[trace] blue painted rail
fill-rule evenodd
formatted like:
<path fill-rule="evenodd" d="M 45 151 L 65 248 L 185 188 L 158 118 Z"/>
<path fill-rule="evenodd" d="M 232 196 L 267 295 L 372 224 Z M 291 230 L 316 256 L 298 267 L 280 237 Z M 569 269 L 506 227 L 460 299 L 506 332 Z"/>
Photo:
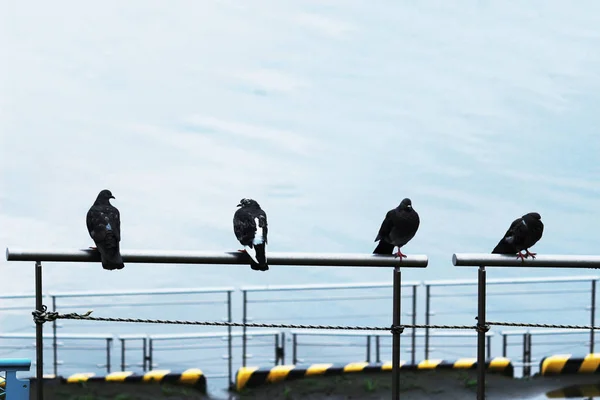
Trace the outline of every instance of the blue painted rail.
<path fill-rule="evenodd" d="M 6 371 L 6 376 L 4 384 L 4 388 L 0 388 L 0 397 L 4 400 L 29 400 L 29 390 L 30 384 L 29 379 L 19 379 L 15 376 L 17 371 L 30 371 L 31 360 L 27 359 L 22 359 L 13 358 L 9 359 L 0 359 L 0 371 Z"/>

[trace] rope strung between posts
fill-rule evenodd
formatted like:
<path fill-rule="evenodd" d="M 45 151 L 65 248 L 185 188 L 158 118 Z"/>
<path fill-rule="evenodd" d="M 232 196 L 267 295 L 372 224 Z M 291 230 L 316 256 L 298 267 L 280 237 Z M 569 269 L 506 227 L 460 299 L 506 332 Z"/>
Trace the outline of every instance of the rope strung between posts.
<path fill-rule="evenodd" d="M 493 326 L 525 327 L 532 328 L 548 328 L 565 329 L 600 330 L 600 327 L 594 326 L 529 323 L 501 322 L 489 321 L 485 324 L 469 325 L 437 325 L 403 324 L 398 326 L 384 327 L 358 326 L 323 325 L 285 324 L 250 323 L 205 321 L 170 320 L 152 319 L 99 317 L 90 316 L 94 312 L 90 310 L 83 314 L 73 313 L 62 314 L 47 311 L 47 307 L 43 305 L 41 310 L 34 310 L 32 313 L 35 324 L 41 324 L 59 319 L 82 320 L 113 322 L 146 323 L 185 325 L 214 326 L 233 327 L 268 328 L 294 329 L 337 330 L 390 331 L 393 333 L 403 333 L 404 329 L 408 328 L 419 329 L 473 329 L 479 332 L 487 332 Z"/>
<path fill-rule="evenodd" d="M 213 326 L 236 327 L 271 328 L 294 329 L 312 329 L 335 330 L 359 330 L 382 331 L 390 331 L 393 333 L 403 333 L 405 328 L 421 328 L 444 329 L 478 329 L 474 326 L 466 326 L 458 325 L 454 326 L 444 325 L 405 325 L 386 327 L 353 326 L 313 325 L 284 324 L 248 323 L 204 321 L 169 320 L 151 319 L 125 318 L 99 317 L 91 317 L 93 311 L 89 311 L 83 314 L 74 313 L 62 314 L 47 311 L 47 307 L 44 304 L 42 311 L 36 310 L 32 312 L 33 318 L 36 324 L 41 324 L 59 319 L 84 320 L 114 322 L 149 323 L 164 324 L 187 325 Z"/>

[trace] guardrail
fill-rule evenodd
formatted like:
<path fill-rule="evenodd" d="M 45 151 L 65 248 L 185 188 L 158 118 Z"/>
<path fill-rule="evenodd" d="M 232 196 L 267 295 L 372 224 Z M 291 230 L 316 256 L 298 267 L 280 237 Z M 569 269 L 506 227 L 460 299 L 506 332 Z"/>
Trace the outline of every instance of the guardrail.
<path fill-rule="evenodd" d="M 59 347 L 65 351 L 92 351 L 96 350 L 105 352 L 105 363 L 99 363 L 95 364 L 96 367 L 106 369 L 107 374 L 111 372 L 111 352 L 114 336 L 111 334 L 106 333 L 104 334 L 59 334 L 57 337 L 52 334 L 44 334 L 44 339 L 53 339 L 53 346 L 43 348 L 46 349 L 57 349 Z M 0 340 L 35 340 L 37 334 L 29 333 L 0 333 Z M 106 344 L 103 346 L 84 346 L 75 344 L 70 346 L 66 345 L 62 341 L 78 342 L 81 341 L 102 341 Z M 35 343 L 21 345 L 2 345 L 6 348 L 29 349 L 36 351 L 36 347 Z M 57 360 L 55 364 L 62 364 L 61 360 Z"/>
<path fill-rule="evenodd" d="M 382 362 L 381 353 L 381 347 L 388 348 L 392 344 L 382 344 L 382 341 L 389 340 L 389 333 L 377 331 L 371 332 L 336 332 L 301 330 L 291 330 L 292 342 L 292 364 L 303 363 L 309 362 L 306 359 L 298 357 L 298 346 L 311 346 L 331 348 L 341 347 L 346 349 L 349 348 L 364 348 L 364 361 L 368 363 L 373 361 L 371 355 L 374 351 L 374 362 L 378 363 Z M 447 332 L 433 332 L 429 333 L 430 337 L 445 339 L 443 345 L 444 349 L 451 348 L 473 348 L 472 344 L 448 343 L 448 339 L 467 338 L 474 338 L 478 335 L 474 331 L 463 332 Z M 347 338 L 355 338 L 359 337 L 363 339 L 363 343 L 333 341 L 335 342 L 307 342 L 301 343 L 298 339 L 303 337 L 324 337 Z M 486 332 L 486 350 L 487 358 L 492 358 L 492 342 L 493 332 Z M 319 359 L 311 359 L 310 362 L 331 362 L 332 355 L 320 352 Z M 344 354 L 345 359 L 359 359 L 349 352 L 347 350 Z M 419 338 L 425 337 L 425 333 L 421 332 L 417 332 L 414 337 Z M 415 353 L 412 349 L 408 351 L 411 355 Z M 413 359 L 410 364 L 416 365 Z"/>
<path fill-rule="evenodd" d="M 389 282 L 370 282 L 368 283 L 326 284 L 273 285 L 251 286 L 241 287 L 242 297 L 242 322 L 246 323 L 257 319 L 250 316 L 248 308 L 249 304 L 277 304 L 283 308 L 285 303 L 294 303 L 296 310 L 299 303 L 307 303 L 358 300 L 364 303 L 374 300 L 389 300 L 391 293 L 382 293 L 382 288 L 391 292 L 393 284 Z M 421 282 L 411 281 L 401 283 L 401 287 L 411 288 L 410 295 L 401 296 L 402 299 L 407 298 L 411 299 L 410 303 L 411 311 L 402 313 L 411 317 L 411 324 L 415 326 L 417 315 L 416 311 L 417 303 L 417 288 Z M 307 316 L 293 315 L 287 309 L 285 315 L 281 315 L 276 319 L 281 322 L 304 320 Z M 357 315 L 346 314 L 348 315 L 333 315 L 321 318 L 332 320 L 343 318 L 348 318 L 350 324 L 357 324 Z M 415 341 L 416 329 L 411 328 L 411 359 L 414 364 L 416 357 L 416 345 Z M 277 292 L 309 292 L 309 294 L 301 297 L 295 296 L 276 297 L 272 295 Z M 350 292 L 363 291 L 367 289 L 372 289 L 368 295 L 345 294 L 330 295 L 334 292 Z M 245 339 L 243 339 L 242 360 L 242 366 L 246 366 L 246 358 Z M 250 293 L 270 295 L 266 298 L 249 298 Z M 367 317 L 372 325 L 376 315 L 371 311 Z M 378 317 L 388 317 L 387 313 Z M 259 318 L 264 322 L 269 318 Z M 246 332 L 245 327 L 242 332 Z"/>

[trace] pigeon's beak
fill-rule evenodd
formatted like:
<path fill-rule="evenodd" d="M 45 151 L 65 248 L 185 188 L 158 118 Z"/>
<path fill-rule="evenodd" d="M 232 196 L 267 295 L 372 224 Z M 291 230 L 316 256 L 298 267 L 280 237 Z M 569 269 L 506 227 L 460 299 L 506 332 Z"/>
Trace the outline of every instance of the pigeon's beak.
<path fill-rule="evenodd" d="M 110 197 L 111 199 L 115 199 L 115 197 L 111 195 Z"/>
<path fill-rule="evenodd" d="M 235 207 L 240 207 L 243 205 L 240 203 Z"/>

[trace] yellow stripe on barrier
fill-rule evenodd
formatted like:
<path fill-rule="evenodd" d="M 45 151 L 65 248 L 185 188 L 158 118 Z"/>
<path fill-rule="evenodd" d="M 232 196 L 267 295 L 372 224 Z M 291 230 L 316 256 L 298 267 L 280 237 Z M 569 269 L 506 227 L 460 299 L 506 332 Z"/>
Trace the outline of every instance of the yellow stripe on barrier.
<path fill-rule="evenodd" d="M 67 378 L 67 383 L 73 383 L 84 382 L 88 380 L 91 376 L 92 377 L 96 375 L 93 373 L 77 373 L 72 375 Z"/>
<path fill-rule="evenodd" d="M 555 355 L 545 358 L 542 363 L 540 370 L 542 375 L 560 374 L 562 371 L 566 363 L 571 356 L 571 354 L 563 354 L 561 355 Z"/>
<path fill-rule="evenodd" d="M 351 363 L 346 365 L 343 370 L 345 372 L 358 372 L 363 371 L 366 366 L 370 364 L 366 362 L 358 362 L 356 363 Z"/>
<path fill-rule="evenodd" d="M 124 371 L 120 371 L 118 372 L 110 373 L 105 377 L 105 381 L 110 382 L 121 382 L 125 381 L 125 379 L 133 374 L 133 372 Z"/>
<path fill-rule="evenodd" d="M 493 359 L 492 359 L 489 365 L 489 369 L 492 370 L 503 370 L 507 368 L 510 364 L 511 363 L 509 359 L 504 357 L 498 357 Z"/>
<path fill-rule="evenodd" d="M 579 369 L 579 373 L 594 373 L 597 369 L 600 363 L 600 354 L 598 353 L 591 353 L 586 356 L 583 361 Z"/>
<path fill-rule="evenodd" d="M 382 371 L 391 371 L 393 366 L 393 363 L 391 362 L 386 362 L 381 366 Z M 401 369 L 405 364 L 406 366 L 406 361 L 400 361 L 400 365 Z"/>
<path fill-rule="evenodd" d="M 549 356 L 542 359 L 540 367 L 541 375 L 575 374 L 587 374 L 600 373 L 600 353 L 591 353 L 583 357 L 573 357 L 572 354 L 562 354 Z"/>
<path fill-rule="evenodd" d="M 476 358 L 464 358 L 458 360 L 453 364 L 453 368 L 460 369 L 468 369 L 473 367 L 473 365 L 477 362 Z"/>
<path fill-rule="evenodd" d="M 367 362 L 357 362 L 345 364 L 322 363 L 309 365 L 283 365 L 272 367 L 243 367 L 238 370 L 236 377 L 236 387 L 239 392 L 245 388 L 253 388 L 269 383 L 279 382 L 285 380 L 298 379 L 310 376 L 335 375 L 364 372 L 371 373 L 389 373 L 392 369 L 392 362 L 378 363 L 371 364 Z M 464 358 L 453 361 L 446 361 L 439 359 L 425 360 L 416 365 L 408 364 L 404 361 L 400 361 L 400 370 L 420 370 L 474 369 L 476 364 L 476 358 Z M 500 357 L 486 361 L 487 370 L 491 372 L 501 372 L 508 376 L 513 376 L 513 367 L 509 359 Z"/>
<path fill-rule="evenodd" d="M 199 379 L 203 376 L 203 374 L 202 370 L 198 369 L 188 369 L 182 373 L 180 379 L 179 377 L 179 382 L 192 385 L 197 383 Z"/>
<path fill-rule="evenodd" d="M 159 381 L 166 375 L 170 373 L 170 370 L 155 370 L 147 372 L 143 376 L 143 381 L 146 382 Z"/>
<path fill-rule="evenodd" d="M 309 376 L 316 375 L 320 375 L 325 373 L 327 369 L 331 368 L 334 365 L 331 363 L 327 364 L 314 364 L 307 368 L 305 376 Z"/>
<path fill-rule="evenodd" d="M 440 359 L 434 359 L 430 360 L 425 360 L 419 363 L 418 365 L 418 369 L 434 369 L 443 361 Z"/>
<path fill-rule="evenodd" d="M 236 377 L 236 388 L 238 391 L 242 389 L 246 386 L 247 382 L 254 372 L 258 370 L 260 368 L 256 367 L 243 367 L 238 370 Z"/>
<path fill-rule="evenodd" d="M 293 365 L 280 365 L 282 366 L 277 366 L 271 369 L 267 377 L 267 382 L 268 382 L 272 383 L 281 381 L 285 379 L 291 370 L 292 370 L 296 367 Z"/>

